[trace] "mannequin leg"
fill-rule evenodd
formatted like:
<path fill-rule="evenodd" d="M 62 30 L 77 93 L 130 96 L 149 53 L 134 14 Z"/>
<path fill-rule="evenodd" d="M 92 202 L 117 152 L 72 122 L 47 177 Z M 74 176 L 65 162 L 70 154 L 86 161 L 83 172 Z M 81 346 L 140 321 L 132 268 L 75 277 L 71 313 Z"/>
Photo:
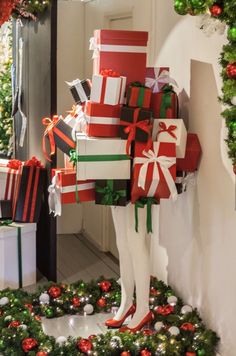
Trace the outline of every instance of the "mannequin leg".
<path fill-rule="evenodd" d="M 150 311 L 149 306 L 150 280 L 150 256 L 148 246 L 148 242 L 146 236 L 146 208 L 140 209 L 138 213 L 139 219 L 139 228 L 138 234 L 135 230 L 134 205 L 130 205 L 127 214 L 127 228 L 128 240 L 129 248 L 131 252 L 134 274 L 136 290 L 136 311 L 131 321 L 128 325 L 128 327 L 132 328 L 137 326 Z"/>
<path fill-rule="evenodd" d="M 122 294 L 120 307 L 117 313 L 114 318 L 116 320 L 120 320 L 126 313 L 133 303 L 134 285 L 134 278 L 133 265 L 131 260 L 131 256 L 128 244 L 127 231 L 127 211 L 128 207 L 112 207 L 112 213 L 116 234 L 116 241 L 119 254 L 120 269 L 121 281 L 121 290 Z"/>

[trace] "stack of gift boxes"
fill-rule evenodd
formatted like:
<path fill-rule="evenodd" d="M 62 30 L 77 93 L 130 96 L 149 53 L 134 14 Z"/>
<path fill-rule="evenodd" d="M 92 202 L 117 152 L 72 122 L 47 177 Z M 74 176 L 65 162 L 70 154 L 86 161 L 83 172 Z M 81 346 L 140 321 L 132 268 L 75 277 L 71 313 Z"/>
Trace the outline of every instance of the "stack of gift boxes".
<path fill-rule="evenodd" d="M 148 36 L 147 32 L 134 31 L 96 30 L 90 44 L 90 48 L 94 51 L 93 56 L 94 61 L 92 83 L 88 80 L 78 80 L 68 83 L 76 104 L 65 119 L 57 116 L 48 121 L 45 136 L 49 138 L 52 155 L 55 151 L 55 145 L 66 154 L 64 168 L 53 170 L 53 181 L 49 189 L 50 195 L 50 209 L 58 216 L 61 212 L 61 204 L 96 200 L 95 204 L 122 206 L 127 205 L 130 201 L 138 206 L 160 203 L 160 199 L 176 198 L 183 189 L 183 184 L 189 172 L 193 172 L 197 170 L 201 153 L 201 148 L 197 135 L 187 133 L 183 119 L 178 118 L 178 100 L 171 84 L 176 85 L 175 81 L 169 77 L 169 68 L 146 68 L 146 55 Z"/>

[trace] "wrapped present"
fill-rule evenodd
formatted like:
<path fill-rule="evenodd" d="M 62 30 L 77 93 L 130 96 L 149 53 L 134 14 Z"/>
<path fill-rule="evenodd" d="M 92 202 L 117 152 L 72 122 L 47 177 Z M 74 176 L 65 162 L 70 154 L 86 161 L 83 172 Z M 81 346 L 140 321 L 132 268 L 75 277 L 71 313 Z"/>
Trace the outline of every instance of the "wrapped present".
<path fill-rule="evenodd" d="M 147 109 L 151 108 L 150 107 L 151 96 L 152 92 L 151 89 L 146 87 L 140 83 L 138 82 L 134 82 L 128 87 L 127 94 L 127 105 L 130 107 L 137 107 Z"/>
<path fill-rule="evenodd" d="M 52 119 L 48 118 L 44 118 L 43 117 L 42 122 L 46 127 L 43 138 L 43 151 L 45 156 L 47 160 L 51 161 L 47 153 L 46 146 L 45 138 L 48 137 L 50 145 L 50 156 L 55 154 L 56 148 L 57 147 L 63 152 L 69 155 L 70 150 L 75 148 L 75 143 L 72 136 L 72 129 L 69 125 L 64 122 L 63 118 L 56 115 L 54 115 Z"/>
<path fill-rule="evenodd" d="M 95 204 L 114 206 L 126 206 L 130 200 L 130 181 L 128 180 L 96 180 L 95 191 Z"/>
<path fill-rule="evenodd" d="M 90 99 L 91 87 L 91 82 L 89 79 L 83 80 L 75 79 L 77 80 L 75 80 L 71 82 L 65 82 L 67 83 L 69 87 L 76 104 L 81 104 L 85 102 Z"/>
<path fill-rule="evenodd" d="M 18 160 L 1 160 L 0 165 L 0 187 L 1 185 L 0 193 L 0 200 L 11 200 L 12 202 L 15 192 L 17 177 L 18 176 L 20 171 L 19 171 L 22 164 L 22 162 Z"/>
<path fill-rule="evenodd" d="M 120 76 L 120 74 L 114 71 L 110 70 L 103 70 L 98 74 L 94 74 L 92 79 L 91 100 L 92 102 L 109 105 L 114 105 L 123 104 L 124 100 L 126 85 L 126 77 Z"/>
<path fill-rule="evenodd" d="M 151 101 L 151 108 L 153 112 L 153 117 L 156 118 L 177 118 L 178 116 L 178 99 L 177 94 L 172 90 L 174 89 L 170 86 L 167 85 L 163 87 L 161 92 L 153 93 L 152 92 Z"/>
<path fill-rule="evenodd" d="M 141 143 L 135 143 L 135 154 L 132 178 L 131 201 L 133 203 L 143 197 L 154 197 L 158 201 L 163 198 L 167 199 L 170 198 L 176 199 L 177 193 L 175 184 L 176 174 L 176 145 L 173 143 L 164 143 L 154 142 L 149 151 L 145 151 L 145 144 Z"/>
<path fill-rule="evenodd" d="M 86 132 L 88 136 L 97 137 L 119 137 L 119 127 L 120 119 L 121 105 L 109 105 L 94 103 L 89 100 L 86 104 L 85 109 L 86 119 L 87 123 Z"/>
<path fill-rule="evenodd" d="M 167 67 L 148 67 L 147 69 L 146 67 L 146 72 L 145 85 L 150 88 L 151 88 L 153 93 L 156 93 L 161 91 L 163 87 L 167 84 L 171 84 L 176 86 L 177 87 L 178 87 L 177 83 L 174 79 L 170 77 L 169 72 L 169 68 Z"/>
<path fill-rule="evenodd" d="M 0 200 L 0 220 L 3 219 L 11 219 L 12 217 L 12 200 Z"/>
<path fill-rule="evenodd" d="M 181 171 L 177 171 L 176 175 L 176 179 L 175 184 L 176 182 L 176 187 L 178 194 L 181 194 L 186 191 L 188 186 L 195 186 L 196 180 L 196 176 L 195 172 L 189 172 L 189 173 Z"/>
<path fill-rule="evenodd" d="M 177 170 L 180 171 L 193 172 L 197 170 L 199 165 L 202 152 L 202 151 L 199 139 L 197 135 L 196 134 L 188 133 L 187 138 L 186 150 L 185 157 L 183 158 L 178 158 L 177 161 Z"/>
<path fill-rule="evenodd" d="M 12 288 L 16 289 L 36 284 L 36 224 L 20 224 L 12 223 L 12 221 L 6 220 L 4 221 L 0 221 L 0 249 L 1 253 L 0 264 L 0 290 L 7 288 Z"/>
<path fill-rule="evenodd" d="M 130 146 L 132 141 L 143 142 L 148 142 L 151 134 L 152 127 L 150 122 L 152 114 L 151 111 L 146 110 L 138 108 L 123 107 L 121 111 L 121 116 L 119 134 L 122 139 L 127 139 L 127 155 L 130 150 Z"/>
<path fill-rule="evenodd" d="M 93 72 L 95 74 L 99 74 L 102 69 L 111 68 L 127 78 L 127 84 L 136 81 L 145 82 L 146 60 L 147 44 L 148 36 L 148 32 L 138 31 L 110 30 L 95 30 L 94 37 L 90 39 L 90 49 L 94 51 L 93 56 L 94 61 Z"/>
<path fill-rule="evenodd" d="M 60 216 L 61 212 L 62 204 L 67 204 L 83 202 L 94 201 L 95 199 L 95 181 L 91 180 L 83 181 L 77 180 L 76 175 L 76 171 L 73 169 L 63 169 L 57 168 L 52 170 L 52 184 L 48 187 L 49 195 L 49 206 L 50 212 L 53 212 L 55 216 Z"/>
<path fill-rule="evenodd" d="M 73 105 L 71 110 L 67 111 L 68 115 L 65 117 L 64 122 L 72 128 L 72 132 L 71 135 L 74 141 L 76 140 L 76 132 L 85 132 L 86 130 L 86 120 L 84 110 L 84 106 L 78 105 Z"/>
<path fill-rule="evenodd" d="M 176 145 L 176 157 L 179 158 L 184 158 L 185 156 L 187 137 L 187 131 L 185 127 L 184 121 L 181 119 L 154 119 L 153 126 L 153 131 L 152 135 L 153 141 L 175 143 Z"/>
<path fill-rule="evenodd" d="M 42 201 L 42 197 L 44 188 L 46 181 L 46 170 L 36 158 L 32 156 L 32 159 L 25 162 L 21 169 L 17 179 L 16 190 L 13 200 L 13 220 L 17 222 L 25 222 L 29 223 L 38 222 L 40 214 Z"/>
<path fill-rule="evenodd" d="M 130 158 L 126 153 L 126 147 L 127 141 L 118 139 L 99 139 L 91 138 L 78 134 L 77 135 L 77 152 L 76 152 L 72 152 L 72 159 L 76 162 L 77 168 L 77 177 L 81 180 L 93 179 L 97 180 L 102 179 L 130 179 Z M 73 159 L 73 153 L 76 155 Z"/>

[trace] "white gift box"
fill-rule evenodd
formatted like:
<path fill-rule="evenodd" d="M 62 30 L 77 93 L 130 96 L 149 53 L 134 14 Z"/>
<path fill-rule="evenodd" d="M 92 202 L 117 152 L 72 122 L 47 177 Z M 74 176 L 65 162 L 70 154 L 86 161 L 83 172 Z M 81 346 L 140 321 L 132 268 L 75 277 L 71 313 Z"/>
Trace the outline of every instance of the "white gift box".
<path fill-rule="evenodd" d="M 17 179 L 17 175 L 19 174 L 19 171 L 14 169 L 11 169 L 6 166 L 5 167 L 0 165 L 0 200 L 12 200 L 15 191 Z"/>
<path fill-rule="evenodd" d="M 21 227 L 21 232 L 22 272 L 22 276 L 23 286 L 31 285 L 36 283 L 36 224 L 32 223 L 26 224 L 17 224 L 13 223 L 14 227 L 10 226 L 1 226 L 0 229 L 0 290 L 8 287 L 13 288 L 19 288 L 19 275 L 18 252 L 18 236 L 17 238 L 18 231 L 17 227 Z"/>
<path fill-rule="evenodd" d="M 110 105 L 115 105 L 122 104 L 124 103 L 124 99 L 126 84 L 126 77 L 112 77 L 100 75 L 93 75 L 92 79 L 92 83 L 91 94 L 90 98 L 92 102 Z"/>
<path fill-rule="evenodd" d="M 77 170 L 78 180 L 97 179 L 130 179 L 130 158 L 126 154 L 126 148 L 127 140 L 115 139 L 101 139 L 91 138 L 81 134 L 77 134 L 77 153 L 78 157 Z"/>
<path fill-rule="evenodd" d="M 163 142 L 176 143 L 176 157 L 179 158 L 184 158 L 185 156 L 187 137 L 187 131 L 185 127 L 185 125 L 182 119 L 154 119 L 153 127 L 153 131 L 152 135 L 153 141 Z"/>

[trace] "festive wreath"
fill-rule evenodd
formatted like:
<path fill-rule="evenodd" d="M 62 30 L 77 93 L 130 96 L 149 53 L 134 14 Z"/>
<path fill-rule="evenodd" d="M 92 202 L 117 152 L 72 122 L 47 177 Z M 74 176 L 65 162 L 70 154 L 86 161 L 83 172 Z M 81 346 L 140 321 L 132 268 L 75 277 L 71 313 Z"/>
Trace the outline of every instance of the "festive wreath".
<path fill-rule="evenodd" d="M 224 45 L 220 58 L 220 63 L 222 67 L 221 75 L 223 79 L 222 96 L 220 99 L 226 107 L 222 113 L 222 116 L 226 119 L 226 123 L 228 130 L 228 136 L 226 141 L 228 146 L 228 153 L 229 157 L 232 161 L 234 169 L 234 173 L 236 174 L 236 21 L 235 17 L 236 11 L 236 0 L 174 0 L 174 7 L 177 13 L 181 15 L 191 14 L 192 15 L 208 14 L 208 19 L 218 21 L 221 23 L 225 23 L 228 27 L 227 32 L 228 44 Z M 203 25 L 202 28 L 204 30 Z"/>
<path fill-rule="evenodd" d="M 135 355 L 148 356 L 152 355 L 201 356 L 208 356 L 215 355 L 218 339 L 216 332 L 206 329 L 198 314 L 197 310 L 193 310 L 190 306 L 183 304 L 182 300 L 176 297 L 174 292 L 171 288 L 155 278 L 151 277 L 150 302 L 150 307 L 153 311 L 155 316 L 152 330 L 147 329 L 135 334 L 126 333 L 119 333 L 119 331 L 109 331 L 105 334 L 91 335 L 86 339 L 80 337 L 76 338 L 66 338 L 62 336 L 55 338 L 44 334 L 41 322 L 41 317 L 52 318 L 59 317 L 66 314 L 91 314 L 95 312 L 107 312 L 120 304 L 121 294 L 119 283 L 112 279 L 107 280 L 102 277 L 98 280 L 87 283 L 80 281 L 71 285 L 59 284 L 50 284 L 39 289 L 37 293 L 31 294 L 21 290 L 4 290 L 0 292 L 0 354 L 14 356 L 26 355 L 30 356 L 87 355 L 115 355 L 128 356 Z"/>

